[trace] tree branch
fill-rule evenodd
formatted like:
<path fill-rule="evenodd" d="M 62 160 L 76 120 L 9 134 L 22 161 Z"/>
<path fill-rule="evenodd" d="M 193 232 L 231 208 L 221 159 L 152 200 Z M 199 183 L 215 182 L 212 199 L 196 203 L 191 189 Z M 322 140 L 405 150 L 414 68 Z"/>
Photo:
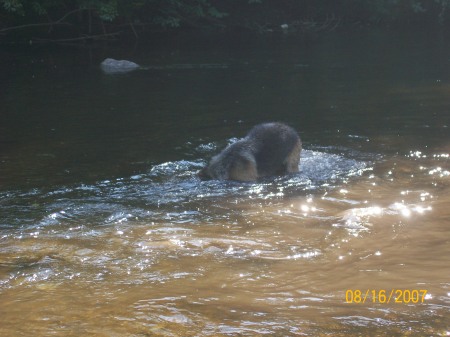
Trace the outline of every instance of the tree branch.
<path fill-rule="evenodd" d="M 46 26 L 50 26 L 58 24 L 70 24 L 66 22 L 61 22 L 70 15 L 74 13 L 79 12 L 84 10 L 86 9 L 77 9 L 67 13 L 59 19 L 55 21 L 44 23 L 40 23 L 28 24 L 10 27 L 0 29 L 0 33 L 3 33 L 9 31 L 26 28 L 33 27 Z"/>
<path fill-rule="evenodd" d="M 91 39 L 99 39 L 103 38 L 116 36 L 121 34 L 121 32 L 114 32 L 116 33 L 111 33 L 92 35 L 88 35 L 80 37 L 75 38 L 57 39 L 36 39 L 32 41 L 37 42 L 43 42 L 41 43 L 56 42 L 58 43 L 63 42 L 69 42 L 86 40 Z"/>

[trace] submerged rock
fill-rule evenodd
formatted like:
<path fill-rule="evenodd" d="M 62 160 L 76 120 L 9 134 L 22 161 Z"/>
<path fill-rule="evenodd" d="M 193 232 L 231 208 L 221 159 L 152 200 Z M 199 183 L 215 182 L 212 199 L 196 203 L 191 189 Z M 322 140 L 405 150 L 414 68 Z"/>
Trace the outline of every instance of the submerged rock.
<path fill-rule="evenodd" d="M 101 68 L 104 72 L 109 74 L 129 72 L 137 69 L 141 67 L 137 64 L 131 61 L 125 60 L 116 60 L 111 58 L 107 58 L 100 64 Z"/>

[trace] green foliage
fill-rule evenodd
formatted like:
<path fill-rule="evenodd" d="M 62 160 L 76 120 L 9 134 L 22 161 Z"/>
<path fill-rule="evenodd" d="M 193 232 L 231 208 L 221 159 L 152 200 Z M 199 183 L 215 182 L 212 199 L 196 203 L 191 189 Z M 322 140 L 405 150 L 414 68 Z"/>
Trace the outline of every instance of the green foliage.
<path fill-rule="evenodd" d="M 2 0 L 1 3 L 3 4 L 3 8 L 10 12 L 14 12 L 20 14 L 24 13 L 23 12 L 23 5 L 21 0 Z"/>
<path fill-rule="evenodd" d="M 439 15 L 438 16 L 440 25 L 441 24 L 443 24 L 445 19 L 444 17 L 447 10 L 448 9 L 450 8 L 450 0 L 435 0 L 435 1 L 441 8 Z"/>
<path fill-rule="evenodd" d="M 292 28 L 304 29 L 308 27 L 324 27 L 335 22 L 342 24 L 390 23 L 394 22 L 399 24 L 421 22 L 447 24 L 446 17 L 450 9 L 450 0 L 278 0 L 112 0 L 0 0 L 0 31 L 10 30 L 9 26 L 26 26 L 32 24 L 51 25 L 55 22 L 69 23 L 74 27 L 89 27 L 88 31 L 91 32 L 91 27 L 105 31 L 106 22 L 108 27 L 130 25 L 143 29 L 147 27 L 170 29 L 189 27 L 203 28 L 208 27 L 229 27 L 251 29 L 263 32 L 276 30 L 283 24 L 288 24 Z"/>
<path fill-rule="evenodd" d="M 23 15 L 23 5 L 21 1 L 19 0 L 3 0 L 1 1 L 4 9 L 10 12 L 16 13 L 22 15 Z"/>
<path fill-rule="evenodd" d="M 96 16 L 100 20 L 110 22 L 119 19 L 125 19 L 128 21 L 152 24 L 166 28 L 180 27 L 182 25 L 195 25 L 199 20 L 218 19 L 224 19 L 228 14 L 222 11 L 212 4 L 210 0 L 63 0 L 59 1 L 55 0 L 0 0 L 0 6 L 7 12 L 10 17 L 21 16 L 31 17 L 48 15 L 50 11 L 64 14 L 63 9 L 67 12 L 79 10 L 80 11 L 85 10 Z"/>
<path fill-rule="evenodd" d="M 181 20 L 172 16 L 163 16 L 165 17 L 159 16 L 155 16 L 155 18 L 151 21 L 155 24 L 164 28 L 176 28 L 180 26 L 180 24 Z"/>
<path fill-rule="evenodd" d="M 95 11 L 101 20 L 106 21 L 112 21 L 119 16 L 118 7 L 118 0 L 82 0 L 78 2 L 78 8 L 88 10 Z"/>
<path fill-rule="evenodd" d="M 31 5 L 32 9 L 35 13 L 39 15 L 43 15 L 47 14 L 47 10 L 45 6 L 42 4 L 37 2 L 33 2 Z"/>
<path fill-rule="evenodd" d="M 119 14 L 117 1 L 113 0 L 111 1 L 103 2 L 99 3 L 97 9 L 100 19 L 104 21 L 113 21 Z"/>
<path fill-rule="evenodd" d="M 229 13 L 221 12 L 217 9 L 218 8 L 213 7 L 209 7 L 208 10 L 208 14 L 213 17 L 220 19 L 224 18 L 229 15 L 227 14 Z"/>
<path fill-rule="evenodd" d="M 61 5 L 61 1 L 53 0 L 0 0 L 0 4 L 2 5 L 3 9 L 10 13 L 21 16 L 30 15 L 28 16 L 39 15 L 43 15 L 47 14 L 49 10 L 57 6 Z"/>

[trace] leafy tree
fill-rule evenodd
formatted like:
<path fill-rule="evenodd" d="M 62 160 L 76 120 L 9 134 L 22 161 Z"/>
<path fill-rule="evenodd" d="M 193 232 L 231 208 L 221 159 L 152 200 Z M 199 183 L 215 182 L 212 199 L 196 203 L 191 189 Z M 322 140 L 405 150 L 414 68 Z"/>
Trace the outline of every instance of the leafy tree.
<path fill-rule="evenodd" d="M 294 30 L 294 31 L 315 30 L 335 28 L 339 24 L 393 23 L 404 24 L 415 22 L 438 23 L 442 25 L 448 24 L 447 15 L 450 8 L 450 0 L 277 0 L 105 0 L 0 0 L 0 38 L 7 33 L 33 27 L 33 33 L 45 33 L 59 31 L 54 26 L 64 27 L 66 35 L 86 35 L 115 33 L 129 27 L 137 36 L 139 32 L 150 29 L 177 29 L 191 27 L 195 28 L 246 29 L 262 32 Z M 46 30 L 36 30 L 40 27 Z"/>

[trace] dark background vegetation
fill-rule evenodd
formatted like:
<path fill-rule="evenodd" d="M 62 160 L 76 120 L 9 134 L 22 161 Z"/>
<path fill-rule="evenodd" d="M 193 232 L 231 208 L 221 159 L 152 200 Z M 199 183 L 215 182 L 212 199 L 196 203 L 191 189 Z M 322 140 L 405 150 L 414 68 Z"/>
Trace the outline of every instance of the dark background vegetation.
<path fill-rule="evenodd" d="M 251 31 L 263 34 L 276 32 L 293 33 L 325 31 L 346 27 L 362 27 L 377 25 L 389 26 L 432 25 L 443 27 L 449 24 L 450 0 L 267 0 L 39 0 L 0 0 L 0 40 L 9 41 L 52 41 L 66 39 L 101 39 L 132 35 L 137 38 L 149 33 L 180 30 L 225 31 Z"/>

